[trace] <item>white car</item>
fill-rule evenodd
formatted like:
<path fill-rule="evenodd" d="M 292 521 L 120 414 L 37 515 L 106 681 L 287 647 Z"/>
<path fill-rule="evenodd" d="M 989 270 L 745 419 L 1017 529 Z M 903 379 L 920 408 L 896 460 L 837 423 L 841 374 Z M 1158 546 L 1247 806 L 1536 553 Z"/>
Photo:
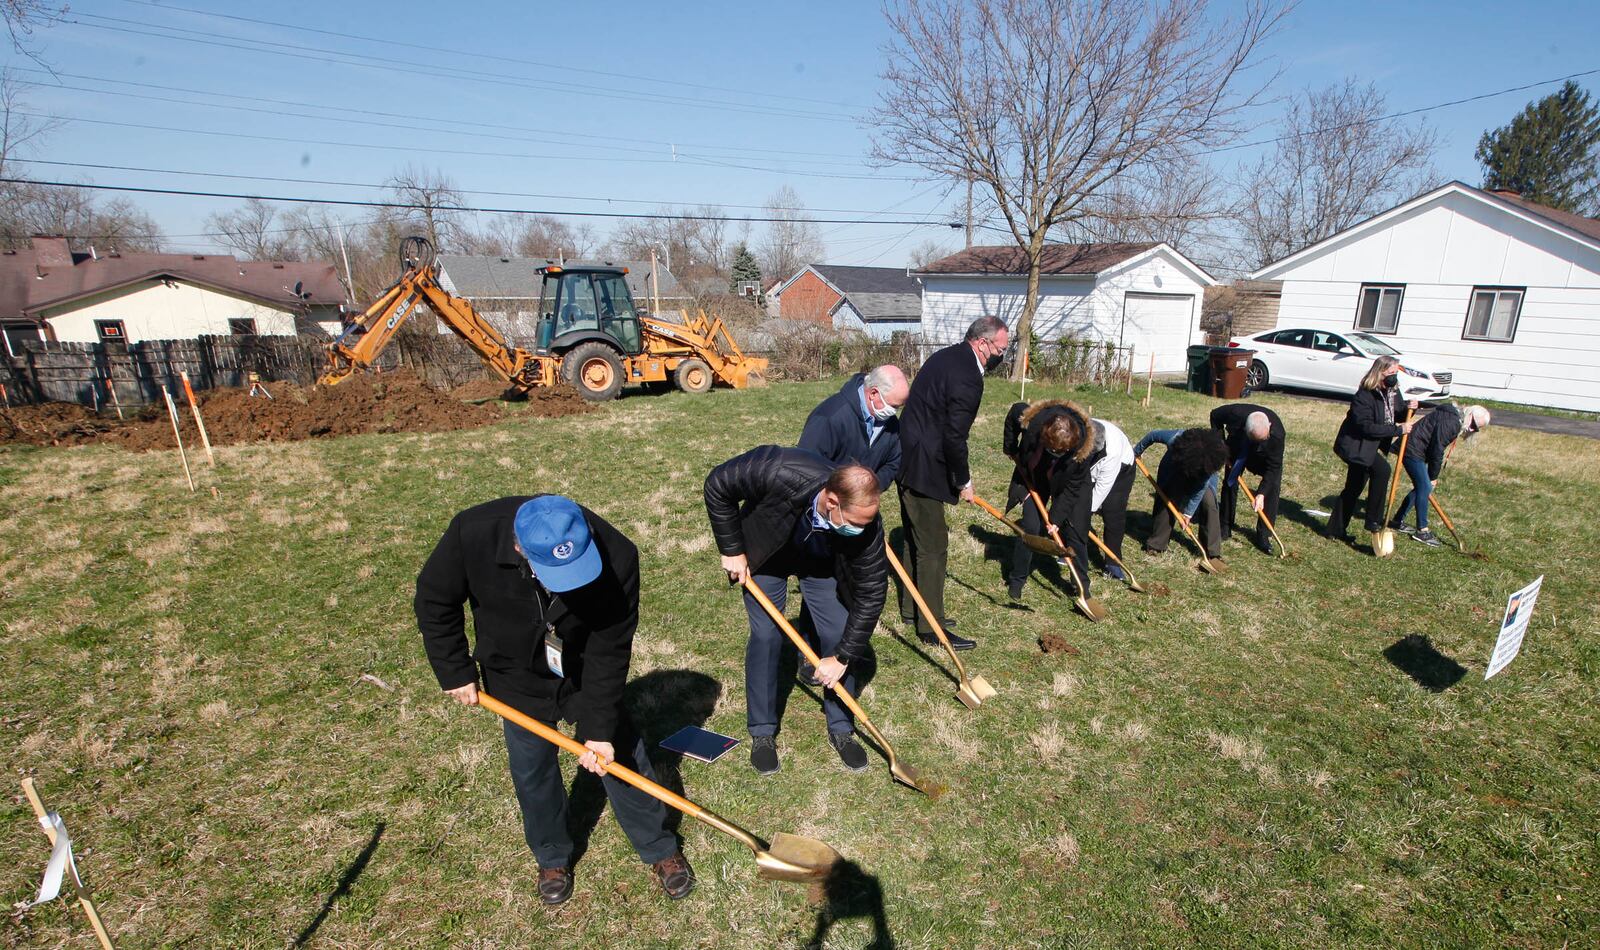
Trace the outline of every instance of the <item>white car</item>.
<path fill-rule="evenodd" d="M 1427 401 L 1449 397 L 1453 375 L 1450 371 L 1404 355 L 1373 334 L 1357 331 L 1344 333 L 1311 328 L 1279 328 L 1247 337 L 1229 340 L 1228 347 L 1255 350 L 1247 381 L 1251 390 L 1279 386 L 1312 389 L 1351 395 L 1358 390 L 1361 380 L 1378 356 L 1393 356 L 1402 364 L 1398 386 L 1405 398 Z"/>

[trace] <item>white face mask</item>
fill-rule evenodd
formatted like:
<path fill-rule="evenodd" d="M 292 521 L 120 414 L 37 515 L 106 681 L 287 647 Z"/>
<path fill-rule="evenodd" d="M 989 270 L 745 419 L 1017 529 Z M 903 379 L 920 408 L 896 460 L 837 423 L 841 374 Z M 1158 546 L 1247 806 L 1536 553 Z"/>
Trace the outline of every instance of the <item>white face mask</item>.
<path fill-rule="evenodd" d="M 882 403 L 878 408 L 870 410 L 874 418 L 878 421 L 885 422 L 896 417 L 897 413 L 897 409 L 887 403 L 880 393 L 879 398 Z"/>

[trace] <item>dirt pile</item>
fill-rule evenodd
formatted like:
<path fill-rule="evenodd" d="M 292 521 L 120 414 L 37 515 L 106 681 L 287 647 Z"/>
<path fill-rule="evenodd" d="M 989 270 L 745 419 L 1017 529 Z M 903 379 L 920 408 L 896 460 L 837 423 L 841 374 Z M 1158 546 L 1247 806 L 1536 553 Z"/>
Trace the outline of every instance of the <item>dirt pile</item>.
<path fill-rule="evenodd" d="M 408 371 L 375 376 L 357 375 L 335 386 L 300 387 L 286 382 L 265 384 L 273 397 L 250 396 L 248 388 L 217 389 L 198 393 L 208 433 L 213 446 L 264 441 L 290 441 L 369 433 L 449 431 L 486 425 L 506 417 L 498 404 L 474 405 L 432 388 Z M 0 443 L 17 442 L 39 445 L 74 445 L 109 441 L 135 451 L 174 448 L 170 419 L 160 408 L 151 407 L 125 423 L 101 417 L 74 403 L 52 403 L 0 412 Z M 538 390 L 524 411 L 540 417 L 566 416 L 592 408 L 572 389 Z M 182 406 L 179 419 L 186 443 L 197 444 L 199 436 L 190 410 Z"/>
<path fill-rule="evenodd" d="M 499 400 L 528 403 L 533 414 L 543 417 L 557 417 L 577 414 L 591 410 L 594 405 L 583 399 L 576 389 L 564 384 L 551 388 L 538 388 L 525 393 L 516 393 L 508 388 L 506 384 L 497 380 L 482 379 L 472 381 L 457 387 L 449 392 L 452 398 L 470 402 L 482 402 Z"/>

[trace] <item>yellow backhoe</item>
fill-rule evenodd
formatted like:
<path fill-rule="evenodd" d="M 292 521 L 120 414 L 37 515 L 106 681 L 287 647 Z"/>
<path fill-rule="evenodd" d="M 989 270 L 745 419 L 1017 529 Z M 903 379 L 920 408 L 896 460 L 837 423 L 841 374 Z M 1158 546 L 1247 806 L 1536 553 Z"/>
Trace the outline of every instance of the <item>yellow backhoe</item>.
<path fill-rule="evenodd" d="M 318 382 L 331 386 L 372 365 L 405 321 L 422 303 L 470 346 L 513 392 L 570 382 L 586 400 L 601 401 L 616 397 L 623 385 L 674 385 L 686 392 L 702 393 L 718 382 L 740 389 L 760 382 L 768 360 L 743 354 L 720 318 L 709 320 L 703 312 L 685 325 L 636 312 L 626 280 L 627 268 L 608 266 L 565 266 L 554 264 L 541 268 L 541 290 L 535 350 L 513 346 L 467 301 L 440 286 L 434 247 L 423 237 L 409 237 L 401 245 L 402 276 L 328 347 L 330 367 Z"/>

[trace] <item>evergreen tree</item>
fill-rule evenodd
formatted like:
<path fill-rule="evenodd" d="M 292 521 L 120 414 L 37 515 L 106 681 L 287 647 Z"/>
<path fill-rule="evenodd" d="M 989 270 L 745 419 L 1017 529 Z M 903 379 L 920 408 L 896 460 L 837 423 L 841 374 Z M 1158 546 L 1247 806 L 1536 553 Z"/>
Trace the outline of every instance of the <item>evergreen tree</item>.
<path fill-rule="evenodd" d="M 741 282 L 755 282 L 759 288 L 762 277 L 760 266 L 756 258 L 746 245 L 741 243 L 735 249 L 731 266 L 730 283 L 730 292 L 738 294 Z"/>
<path fill-rule="evenodd" d="M 1475 156 L 1485 169 L 1483 188 L 1513 190 L 1532 201 L 1574 213 L 1593 214 L 1600 210 L 1600 109 L 1575 82 L 1567 81 L 1559 91 L 1528 105 L 1506 125 L 1483 134 Z"/>

